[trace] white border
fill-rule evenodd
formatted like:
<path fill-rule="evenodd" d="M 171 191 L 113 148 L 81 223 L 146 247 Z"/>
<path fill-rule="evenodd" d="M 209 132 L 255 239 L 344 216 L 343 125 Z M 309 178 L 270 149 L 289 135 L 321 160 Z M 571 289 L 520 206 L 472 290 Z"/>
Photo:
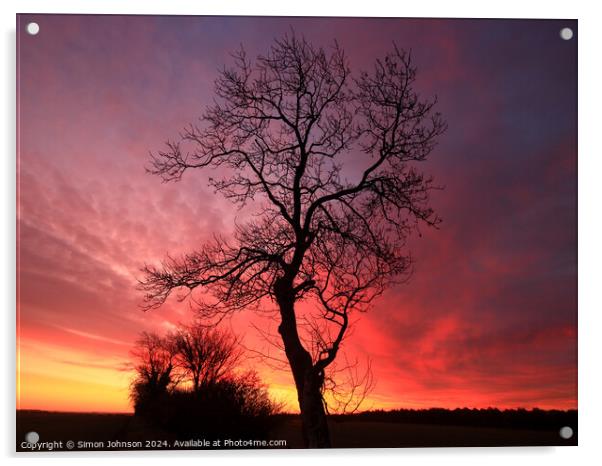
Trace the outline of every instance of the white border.
<path fill-rule="evenodd" d="M 15 13 L 69 13 L 253 15 L 318 16 L 355 16 L 531 18 L 579 18 L 579 420 L 579 447 L 551 448 L 508 448 L 381 450 L 363 450 L 240 452 L 159 452 L 142 455 L 137 453 L 89 454 L 84 461 L 91 464 L 103 464 L 108 460 L 117 464 L 163 464 L 170 458 L 179 463 L 218 462 L 228 464 L 278 464 L 285 462 L 290 466 L 323 460 L 330 463 L 363 464 L 374 458 L 393 464 L 444 464 L 481 465 L 484 461 L 492 465 L 543 463 L 550 465 L 593 464 L 602 457 L 597 449 L 602 411 L 600 399 L 602 388 L 600 369 L 602 314 L 599 291 L 602 280 L 602 262 L 600 242 L 602 237 L 602 154 L 599 137 L 602 105 L 600 85 L 602 81 L 600 9 L 595 2 L 563 1 L 527 2 L 523 0 L 509 0 L 494 2 L 460 0 L 448 1 L 396 1 L 392 0 L 344 1 L 305 0 L 301 2 L 285 2 L 281 0 L 243 0 L 193 2 L 184 0 L 127 2 L 114 0 L 93 1 L 89 0 L 4 1 L 0 5 L 4 56 L 1 76 L 4 107 L 0 128 L 4 149 L 2 156 L 0 191 L 2 198 L 2 227 L 0 231 L 0 295 L 3 299 L 4 335 L 2 399 L 3 403 L 0 442 L 10 464 L 14 461 L 14 393 L 15 221 Z M 26 465 L 41 458 L 50 463 L 81 463 L 83 454 L 20 455 Z"/>

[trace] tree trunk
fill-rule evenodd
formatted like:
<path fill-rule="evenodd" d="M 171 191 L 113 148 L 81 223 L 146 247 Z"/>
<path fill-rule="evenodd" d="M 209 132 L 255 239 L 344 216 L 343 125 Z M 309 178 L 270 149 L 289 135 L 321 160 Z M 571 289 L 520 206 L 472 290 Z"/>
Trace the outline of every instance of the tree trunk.
<path fill-rule="evenodd" d="M 296 387 L 301 416 L 303 435 L 305 446 L 309 448 L 327 448 L 331 446 L 327 420 L 321 392 L 323 381 L 323 374 L 317 372 L 312 362 L 311 356 L 303 346 L 298 334 L 294 309 L 294 293 L 291 286 L 283 285 L 281 281 L 276 283 L 275 290 L 276 298 L 280 309 L 281 323 L 278 329 L 283 341 L 287 358 L 292 372 Z"/>
<path fill-rule="evenodd" d="M 194 393 L 198 394 L 199 390 L 199 381 L 200 375 L 196 373 L 193 376 L 193 387 Z"/>
<path fill-rule="evenodd" d="M 308 448 L 327 448 L 331 447 L 329 430 L 321 391 L 323 378 L 315 375 L 313 370 L 311 370 L 305 381 L 299 401 L 302 421 L 303 436 L 305 443 Z"/>

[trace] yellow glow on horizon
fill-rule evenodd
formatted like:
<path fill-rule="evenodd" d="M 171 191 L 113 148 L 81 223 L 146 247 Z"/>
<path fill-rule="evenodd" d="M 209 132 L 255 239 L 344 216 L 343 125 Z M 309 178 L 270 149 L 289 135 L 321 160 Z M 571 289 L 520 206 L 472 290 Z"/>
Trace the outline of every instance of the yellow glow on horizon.
<path fill-rule="evenodd" d="M 19 367 L 20 372 L 17 376 L 17 409 L 29 409 L 59 411 L 98 412 L 131 412 L 132 408 L 128 397 L 131 372 L 115 368 L 124 360 L 104 357 L 40 342 L 20 340 Z"/>
<path fill-rule="evenodd" d="M 272 401 L 282 404 L 283 410 L 287 412 L 299 412 L 299 405 L 298 403 L 296 389 L 292 386 L 273 384 L 268 387 L 269 396 Z"/>
<path fill-rule="evenodd" d="M 133 412 L 129 397 L 129 388 L 134 373 L 127 366 L 127 351 L 119 350 L 115 353 L 99 345 L 95 354 L 90 347 L 86 350 L 30 339 L 21 339 L 18 353 L 17 396 L 17 409 L 83 412 Z M 413 408 L 417 409 L 435 406 L 455 408 L 462 405 L 454 401 L 463 398 L 468 399 L 463 391 L 448 390 L 449 399 L 427 398 L 423 394 L 415 390 L 406 392 L 402 404 L 397 398 L 376 393 L 370 393 L 358 410 Z M 260 365 L 257 369 L 260 379 L 264 381 L 271 399 L 282 406 L 284 412 L 299 413 L 296 389 L 280 371 L 275 372 Z M 541 409 L 561 409 L 576 408 L 575 402 L 568 399 L 538 404 Z M 491 406 L 491 396 L 485 393 L 480 396 L 473 396 L 471 406 Z M 326 394 L 326 401 L 331 411 L 336 405 Z M 512 408 L 517 406 L 503 405 L 499 408 Z M 535 407 L 525 402 L 522 407 Z"/>
<path fill-rule="evenodd" d="M 133 412 L 128 399 L 127 387 L 120 387 L 100 382 L 96 383 L 80 381 L 68 378 L 56 377 L 34 373 L 22 372 L 21 376 L 20 399 L 17 403 L 17 409 L 30 409 L 54 411 L 93 412 Z"/>

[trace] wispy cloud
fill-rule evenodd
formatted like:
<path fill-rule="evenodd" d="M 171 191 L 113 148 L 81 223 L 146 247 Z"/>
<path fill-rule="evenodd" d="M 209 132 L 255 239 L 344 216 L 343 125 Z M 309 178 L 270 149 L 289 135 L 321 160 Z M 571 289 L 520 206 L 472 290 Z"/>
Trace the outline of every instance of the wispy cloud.
<path fill-rule="evenodd" d="M 59 330 L 73 334 L 81 337 L 99 341 L 110 343 L 117 345 L 128 346 L 128 347 L 132 345 L 132 343 L 97 334 L 65 327 L 59 326 L 54 326 Z"/>

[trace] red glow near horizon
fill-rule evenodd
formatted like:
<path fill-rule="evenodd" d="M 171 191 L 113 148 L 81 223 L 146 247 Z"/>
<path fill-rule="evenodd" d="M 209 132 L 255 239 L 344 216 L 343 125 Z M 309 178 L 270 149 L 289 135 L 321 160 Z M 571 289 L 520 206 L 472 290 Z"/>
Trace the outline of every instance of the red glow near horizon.
<path fill-rule="evenodd" d="M 142 265 L 193 249 L 214 233 L 230 233 L 235 218 L 245 217 L 207 187 L 205 174 L 190 173 L 178 184 L 164 184 L 144 172 L 147 156 L 199 115 L 212 96 L 214 72 L 228 60 L 228 53 L 243 43 L 251 56 L 265 50 L 273 38 L 294 27 L 315 43 L 327 45 L 336 38 L 345 49 L 353 66 L 363 68 L 388 51 L 392 41 L 412 49 L 418 68 L 418 86 L 425 95 L 436 95 L 450 129 L 423 169 L 446 189 L 433 195 L 433 205 L 444 220 L 441 229 L 413 238 L 410 245 L 417 266 L 409 283 L 389 290 L 370 313 L 360 315 L 345 350 L 350 358 L 371 359 L 377 385 L 363 408 L 427 407 L 572 408 L 577 407 L 576 320 L 576 82 L 570 66 L 558 68 L 558 60 L 576 63 L 576 46 L 569 41 L 552 42 L 560 29 L 555 21 L 497 21 L 314 19 L 26 15 L 19 17 L 18 308 L 18 408 L 75 411 L 129 411 L 129 349 L 142 330 L 164 331 L 192 318 L 188 306 L 172 300 L 161 309 L 144 313 L 139 308 L 141 297 L 134 287 Z M 292 376 L 249 359 L 276 398 L 296 410 Z M 228 322 L 247 348 L 260 348 L 265 344 L 251 325 L 275 325 L 261 316 L 241 313 Z M 27 36 L 20 26 L 34 20 L 42 25 L 39 36 Z"/>

